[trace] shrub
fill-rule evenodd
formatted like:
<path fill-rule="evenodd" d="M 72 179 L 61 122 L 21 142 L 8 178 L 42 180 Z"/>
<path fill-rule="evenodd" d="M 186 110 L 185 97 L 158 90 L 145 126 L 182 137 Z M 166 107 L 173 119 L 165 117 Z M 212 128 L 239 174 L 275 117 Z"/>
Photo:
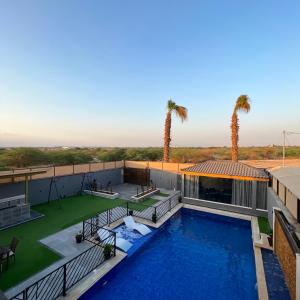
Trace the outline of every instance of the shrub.
<path fill-rule="evenodd" d="M 156 213 L 153 213 L 152 216 L 152 222 L 155 223 L 157 222 L 157 217 Z"/>
<path fill-rule="evenodd" d="M 106 244 L 104 247 L 104 255 L 105 259 L 109 259 L 110 258 L 112 254 L 113 246 L 109 244 Z"/>

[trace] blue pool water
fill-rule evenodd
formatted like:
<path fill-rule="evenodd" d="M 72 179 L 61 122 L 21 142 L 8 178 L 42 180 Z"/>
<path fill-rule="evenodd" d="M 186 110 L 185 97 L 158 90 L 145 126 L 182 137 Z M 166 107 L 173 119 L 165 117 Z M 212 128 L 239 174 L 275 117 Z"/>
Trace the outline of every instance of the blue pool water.
<path fill-rule="evenodd" d="M 144 242 L 135 253 L 127 258 L 98 282 L 79 299 L 124 299 L 128 300 L 143 299 L 231 299 L 258 299 L 256 284 L 255 264 L 252 243 L 250 222 L 186 209 L 182 209 L 177 213 L 152 235 L 152 237 Z"/>

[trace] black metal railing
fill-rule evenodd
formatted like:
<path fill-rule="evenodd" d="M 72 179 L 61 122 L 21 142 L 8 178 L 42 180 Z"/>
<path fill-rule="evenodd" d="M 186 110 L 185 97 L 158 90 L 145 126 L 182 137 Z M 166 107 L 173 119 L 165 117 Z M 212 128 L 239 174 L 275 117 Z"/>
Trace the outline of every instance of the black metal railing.
<path fill-rule="evenodd" d="M 104 252 L 103 250 L 106 245 L 111 245 L 114 251 L 111 255 L 115 255 L 115 242 L 116 238 L 114 232 L 108 230 L 108 236 L 104 239 L 70 260 L 25 289 L 17 295 L 13 296 L 10 300 L 47 300 L 56 299 L 61 296 L 65 296 L 68 290 L 72 287 L 79 281 L 100 265 L 105 261 Z"/>
<path fill-rule="evenodd" d="M 168 212 L 172 210 L 180 201 L 180 192 L 161 202 L 157 205 L 152 206 L 141 204 L 143 203 L 126 202 L 123 206 L 119 206 L 108 210 L 98 214 L 88 219 L 83 222 L 83 232 L 84 236 L 87 236 L 95 234 L 97 230 L 95 229 L 101 227 L 108 226 L 112 223 L 130 215 L 156 223 L 160 219 Z"/>
<path fill-rule="evenodd" d="M 137 217 L 150 221 L 152 221 L 152 216 L 154 212 L 155 214 L 155 207 L 153 206 L 146 205 L 139 203 L 133 203 L 129 202 L 128 205 L 128 214 L 133 216 Z"/>

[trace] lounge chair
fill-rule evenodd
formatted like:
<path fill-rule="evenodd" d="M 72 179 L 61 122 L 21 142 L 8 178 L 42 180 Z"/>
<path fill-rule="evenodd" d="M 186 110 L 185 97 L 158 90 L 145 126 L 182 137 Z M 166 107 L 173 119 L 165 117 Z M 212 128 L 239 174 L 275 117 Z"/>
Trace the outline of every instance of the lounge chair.
<path fill-rule="evenodd" d="M 123 219 L 125 223 L 127 228 L 131 230 L 135 230 L 142 234 L 142 235 L 146 235 L 150 233 L 151 231 L 146 225 L 138 223 L 136 223 L 132 216 L 128 216 L 124 218 Z"/>
<path fill-rule="evenodd" d="M 120 237 L 119 238 L 117 233 L 116 238 L 116 247 L 126 252 L 131 248 L 132 244 L 126 240 Z M 105 240 L 109 235 L 109 231 L 103 228 L 100 228 L 97 232 L 97 234 L 101 241 Z"/>

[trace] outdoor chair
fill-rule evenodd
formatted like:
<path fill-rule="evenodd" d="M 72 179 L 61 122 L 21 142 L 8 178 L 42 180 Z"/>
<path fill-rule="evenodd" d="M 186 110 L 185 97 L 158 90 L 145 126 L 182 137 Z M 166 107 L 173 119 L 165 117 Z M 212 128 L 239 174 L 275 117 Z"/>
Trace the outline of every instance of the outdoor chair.
<path fill-rule="evenodd" d="M 3 270 L 4 263 L 6 266 L 7 269 L 8 267 L 8 261 L 9 257 L 8 254 L 10 251 L 11 250 L 7 247 L 0 246 L 0 272 L 4 271 Z"/>
<path fill-rule="evenodd" d="M 5 262 L 5 259 L 4 254 L 1 254 L 0 257 L 0 274 L 3 270 L 3 266 Z"/>
<path fill-rule="evenodd" d="M 138 223 L 136 223 L 132 216 L 128 216 L 124 218 L 123 219 L 127 228 L 131 230 L 135 230 L 139 232 L 140 234 L 145 235 L 146 235 L 152 231 L 146 226 L 146 225 Z"/>
<path fill-rule="evenodd" d="M 116 236 L 116 247 L 117 247 L 125 252 L 127 252 L 132 245 L 133 244 L 121 237 L 121 235 L 117 233 Z M 100 242 L 103 241 L 105 241 L 110 235 L 109 231 L 105 229 L 101 228 L 97 231 L 98 238 Z M 108 244 L 111 244 L 109 243 L 111 242 L 107 241 Z"/>
<path fill-rule="evenodd" d="M 16 251 L 17 245 L 19 244 L 19 240 L 15 237 L 13 237 L 9 247 L 10 250 L 8 254 L 9 258 L 12 257 L 14 260 L 15 263 Z"/>

